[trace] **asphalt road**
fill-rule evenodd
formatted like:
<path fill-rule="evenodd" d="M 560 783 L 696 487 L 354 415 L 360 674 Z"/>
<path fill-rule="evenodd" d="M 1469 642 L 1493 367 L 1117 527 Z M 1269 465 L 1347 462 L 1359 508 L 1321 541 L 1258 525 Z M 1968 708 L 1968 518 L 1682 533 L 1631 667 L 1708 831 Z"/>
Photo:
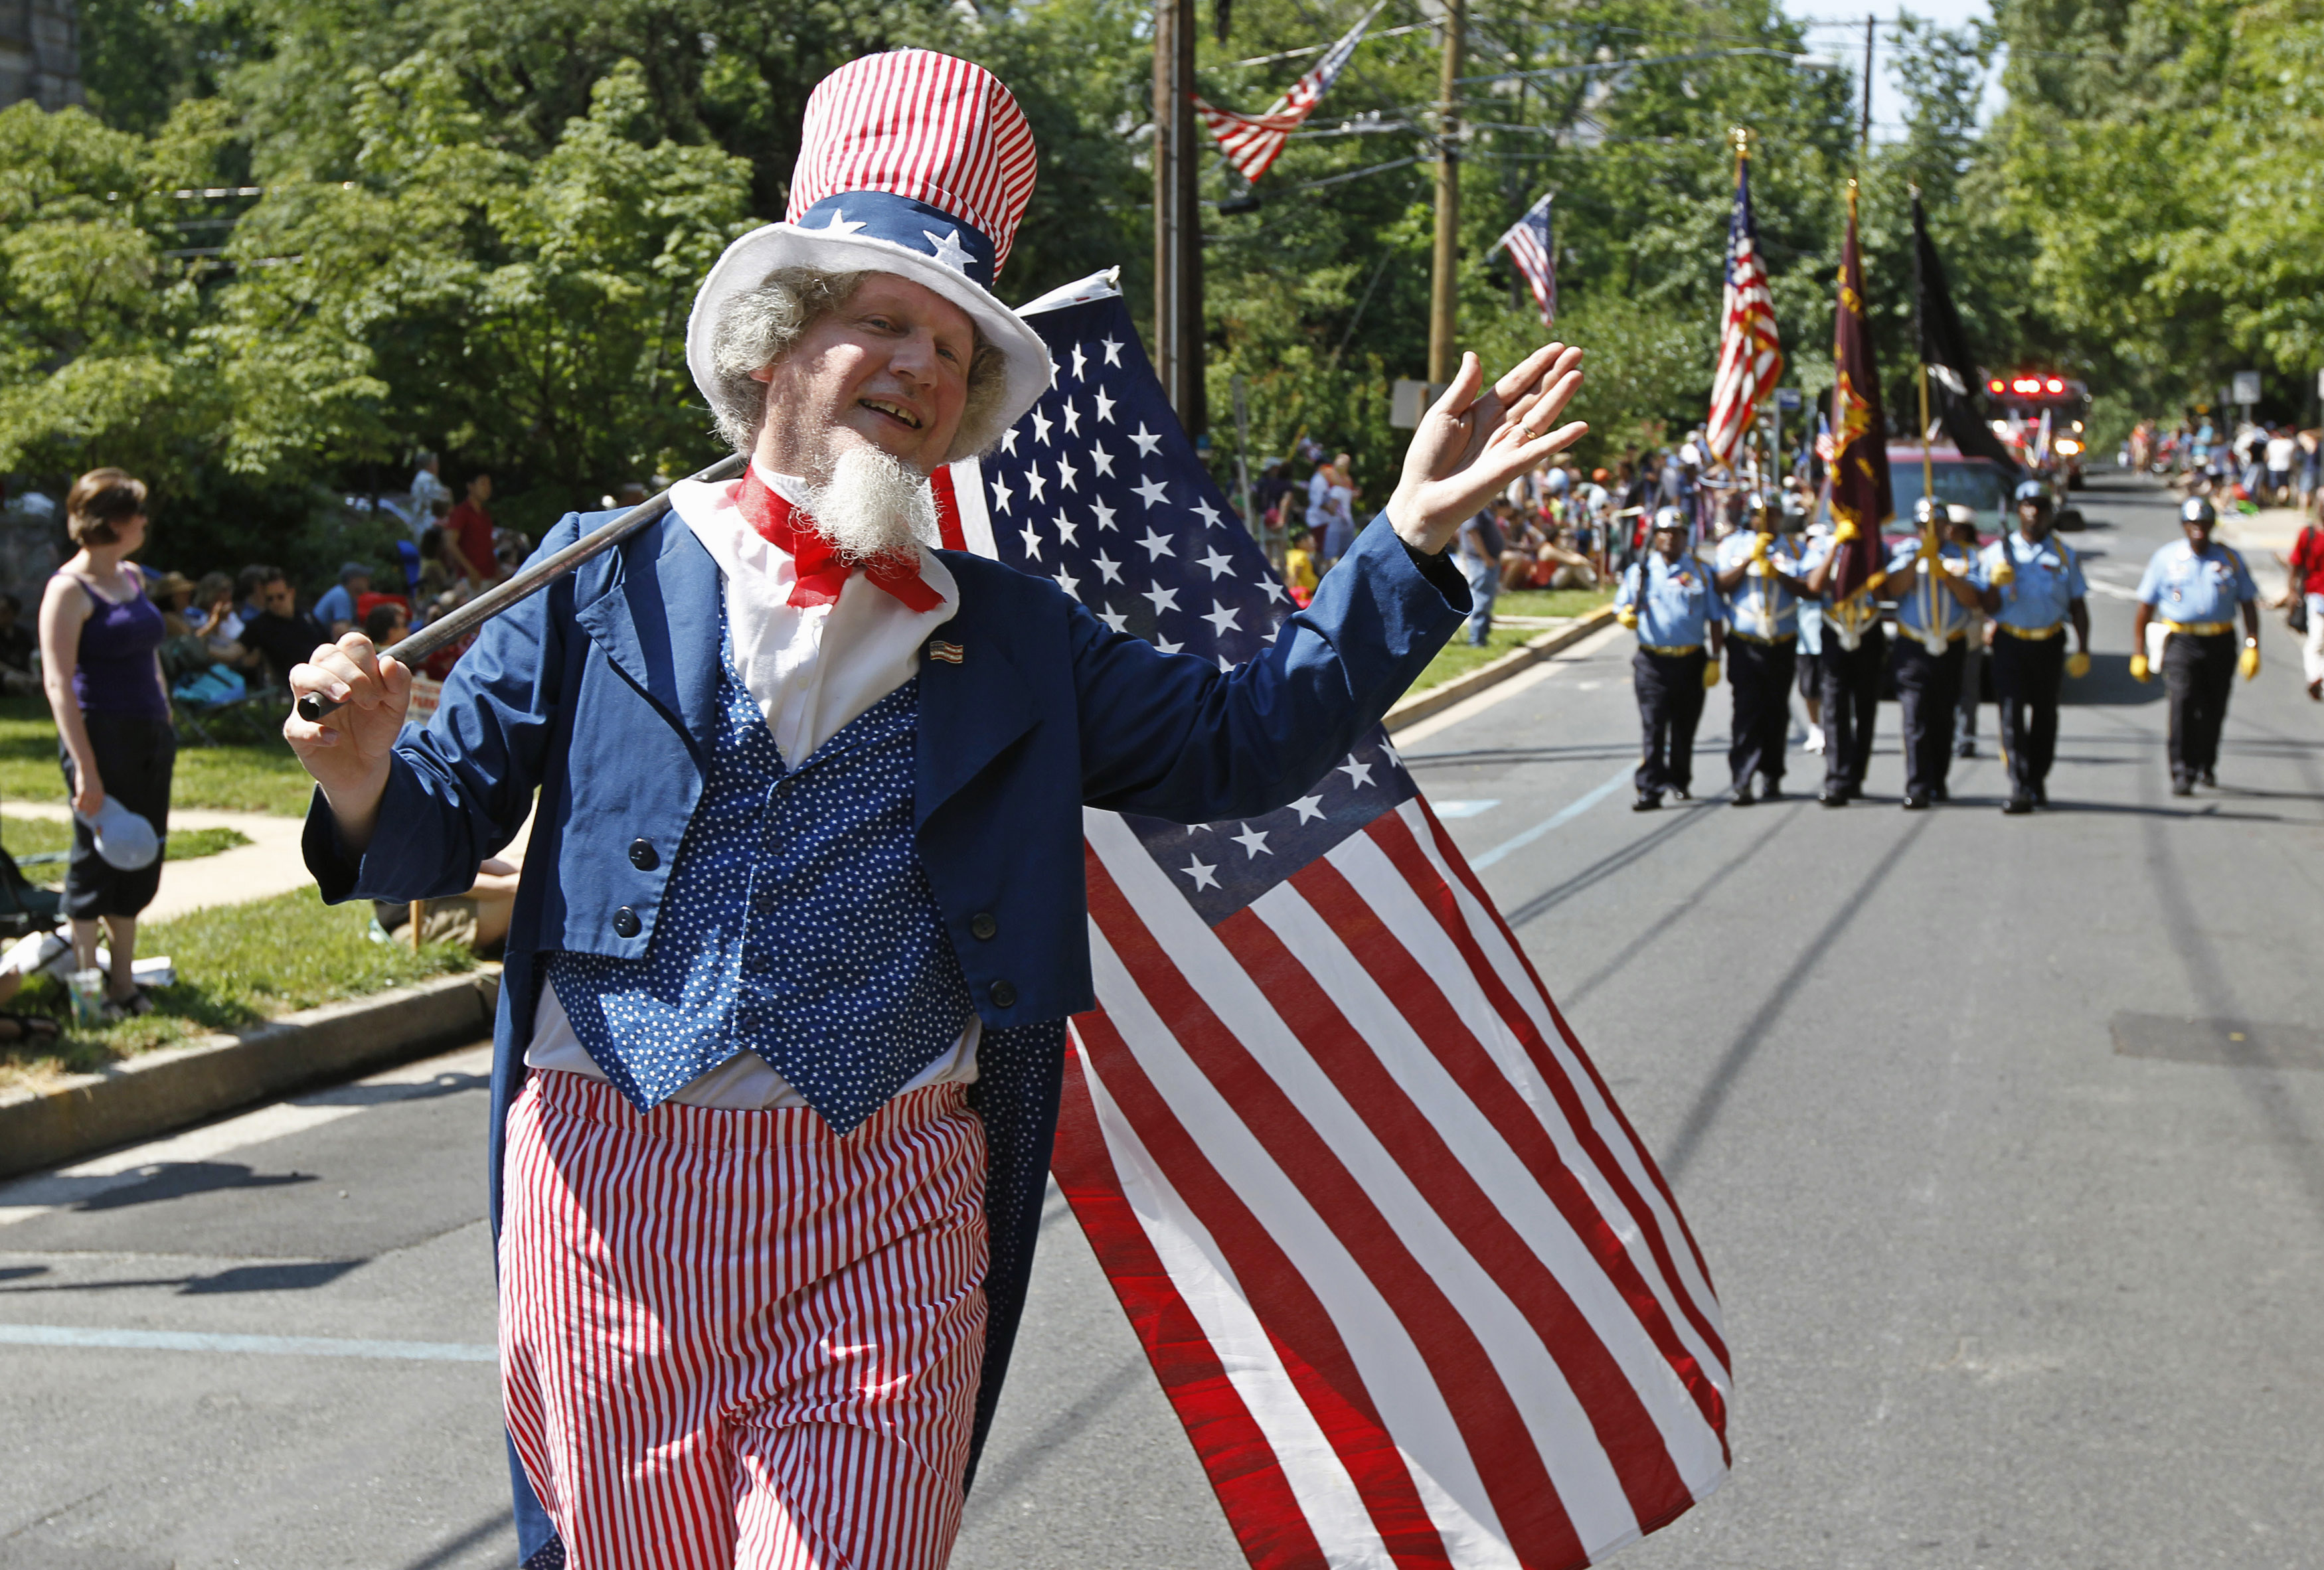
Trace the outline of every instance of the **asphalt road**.
<path fill-rule="evenodd" d="M 2005 820 L 1988 708 L 1983 757 L 1957 767 L 1951 806 L 1904 814 L 1894 706 L 1884 706 L 1868 802 L 1831 812 L 1804 798 L 1736 811 L 1720 800 L 1728 699 L 1712 694 L 1700 746 L 1697 803 L 1633 815 L 1626 785 L 1637 733 L 1620 635 L 1402 737 L 1407 757 L 1673 1180 L 1720 1285 L 1737 1365 L 1733 1481 L 1703 1507 L 1621 1557 L 1637 1568 L 2310 1566 L 2324 1538 L 2324 1358 L 2314 1333 L 2324 1283 L 2324 998 L 2315 942 L 2324 897 L 2324 713 L 2301 693 L 2293 640 L 2270 619 L 2261 679 L 2236 688 L 2217 793 L 2168 796 L 2161 689 L 2128 681 L 2130 585 L 2174 525 L 2160 491 L 2096 489 L 2086 496 L 2098 668 L 2070 690 L 2049 813 Z M 0 1191 L 0 1566 L 460 1566 L 508 1564 L 491 1366 L 458 1359 L 492 1338 L 479 1169 L 484 1098 L 472 1056 L 346 1088 L 105 1163 L 119 1170 Z M 1240 1562 L 1210 1493 L 1070 1218 L 1054 1200 L 1023 1342 L 954 1564 L 965 1570 L 1230 1570 Z M 359 1356 L 242 1344 L 95 1345 L 119 1329 L 153 1336 L 320 1336 Z M 1791 784 L 1809 791 L 1819 760 L 1794 754 Z"/>

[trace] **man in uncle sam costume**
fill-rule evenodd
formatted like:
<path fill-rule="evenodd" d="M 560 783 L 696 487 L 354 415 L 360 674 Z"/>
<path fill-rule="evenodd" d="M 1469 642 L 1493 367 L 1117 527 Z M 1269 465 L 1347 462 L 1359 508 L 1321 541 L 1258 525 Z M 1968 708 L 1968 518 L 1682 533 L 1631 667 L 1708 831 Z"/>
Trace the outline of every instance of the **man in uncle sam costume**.
<path fill-rule="evenodd" d="M 938 1566 L 946 1559 L 1020 1313 L 1057 1111 L 1065 1017 L 1092 1005 L 1081 809 L 1084 803 L 1193 822 L 1271 811 L 1307 790 L 1402 693 L 1469 609 L 1462 576 L 1443 554 L 1460 521 L 1582 430 L 1554 423 L 1579 384 L 1579 350 L 1546 346 L 1488 389 L 1473 355 L 1417 434 L 1388 507 L 1267 651 L 1230 673 L 1111 630 L 1052 582 L 935 547 L 929 473 L 994 443 L 1050 385 L 1041 339 L 991 292 L 1035 180 L 1037 152 L 1019 106 L 984 69 L 909 50 L 853 61 L 810 97 L 786 219 L 736 240 L 702 284 L 688 327 L 688 367 L 749 471 L 737 482 L 678 486 L 670 514 L 486 625 L 425 730 L 401 730 L 411 676 L 352 633 L 294 673 L 293 687 L 346 705 L 285 732 L 320 785 L 304 848 L 328 900 L 454 895 L 539 805 L 510 935 L 496 1033 L 493 1164 L 505 1401 L 526 1563 L 621 1570 L 644 1565 Z M 540 547 L 553 553 L 610 515 L 567 516 Z"/>

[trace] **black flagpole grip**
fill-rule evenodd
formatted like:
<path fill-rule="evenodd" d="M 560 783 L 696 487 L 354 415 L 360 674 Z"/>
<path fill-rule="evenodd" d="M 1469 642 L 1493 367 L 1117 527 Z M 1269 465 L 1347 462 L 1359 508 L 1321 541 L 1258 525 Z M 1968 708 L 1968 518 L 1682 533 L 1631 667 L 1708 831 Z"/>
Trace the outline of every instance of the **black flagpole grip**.
<path fill-rule="evenodd" d="M 382 652 L 413 669 L 437 652 L 457 642 L 494 616 L 611 548 L 669 510 L 671 490 L 667 489 L 550 555 L 532 562 L 498 585 L 450 611 Z M 716 482 L 740 473 L 746 461 L 742 454 L 731 454 L 687 477 L 694 482 Z M 300 696 L 296 705 L 300 717 L 313 723 L 342 705 L 317 692 Z"/>

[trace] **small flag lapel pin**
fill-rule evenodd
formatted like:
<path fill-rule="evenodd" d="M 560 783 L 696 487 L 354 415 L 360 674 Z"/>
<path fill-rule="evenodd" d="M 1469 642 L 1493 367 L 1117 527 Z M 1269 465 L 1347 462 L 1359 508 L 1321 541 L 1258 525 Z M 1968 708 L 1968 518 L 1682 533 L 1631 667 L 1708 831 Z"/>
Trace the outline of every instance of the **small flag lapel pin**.
<path fill-rule="evenodd" d="M 928 646 L 928 653 L 931 658 L 957 666 L 964 662 L 964 649 L 961 645 L 942 640 L 931 640 Z"/>

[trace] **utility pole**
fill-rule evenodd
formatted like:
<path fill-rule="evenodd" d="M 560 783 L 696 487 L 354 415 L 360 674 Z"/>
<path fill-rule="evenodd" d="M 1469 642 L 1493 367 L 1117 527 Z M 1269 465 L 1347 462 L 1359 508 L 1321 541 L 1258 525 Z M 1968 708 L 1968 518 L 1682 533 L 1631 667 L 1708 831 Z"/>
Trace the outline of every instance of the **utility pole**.
<path fill-rule="evenodd" d="M 1875 16 L 1868 14 L 1866 19 L 1859 144 L 1859 168 L 1868 155 L 1868 138 L 1871 110 L 1874 63 Z"/>
<path fill-rule="evenodd" d="M 1197 26 L 1194 0 L 1157 0 L 1155 17 L 1154 112 L 1155 350 L 1157 373 L 1172 409 L 1190 436 L 1208 428 L 1204 387 L 1202 245 L 1195 118 L 1192 103 Z"/>
<path fill-rule="evenodd" d="M 1437 123 L 1438 157 L 1436 170 L 1433 269 L 1427 380 L 1435 385 L 1451 381 L 1456 360 L 1459 200 L 1458 129 L 1458 96 L 1465 34 L 1466 0 L 1445 0 Z"/>

